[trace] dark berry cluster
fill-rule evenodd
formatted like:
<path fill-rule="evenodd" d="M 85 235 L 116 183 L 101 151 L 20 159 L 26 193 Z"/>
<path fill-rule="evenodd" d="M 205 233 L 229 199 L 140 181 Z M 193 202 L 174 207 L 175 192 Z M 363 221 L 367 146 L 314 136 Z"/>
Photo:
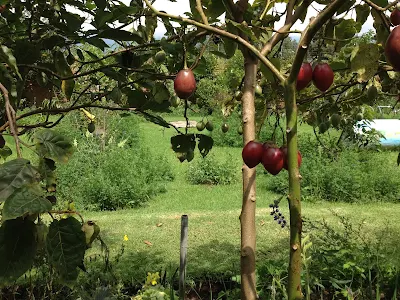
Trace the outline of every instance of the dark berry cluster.
<path fill-rule="evenodd" d="M 275 199 L 274 204 L 270 204 L 269 207 L 273 209 L 272 210 L 270 213 L 271 217 L 272 215 L 274 219 L 283 229 L 286 226 L 287 222 L 285 218 L 279 209 L 279 201 Z"/>

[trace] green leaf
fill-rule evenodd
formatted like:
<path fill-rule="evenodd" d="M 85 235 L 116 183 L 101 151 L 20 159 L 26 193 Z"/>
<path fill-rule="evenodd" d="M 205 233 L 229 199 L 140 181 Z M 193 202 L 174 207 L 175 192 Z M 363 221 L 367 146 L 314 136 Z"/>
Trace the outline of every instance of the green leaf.
<path fill-rule="evenodd" d="M 55 69 L 58 75 L 59 75 L 62 77 L 68 77 L 73 75 L 73 74 L 69 65 L 64 55 L 61 51 L 56 51 L 54 54 L 54 61 Z"/>
<path fill-rule="evenodd" d="M 150 15 L 152 16 L 146 16 L 145 20 L 145 24 L 147 39 L 148 42 L 152 41 L 155 31 L 155 30 L 157 27 L 157 17 L 154 15 Z"/>
<path fill-rule="evenodd" d="M 77 51 L 76 51 L 78 56 L 81 61 L 84 61 L 85 59 L 84 55 L 81 49 L 77 49 Z"/>
<path fill-rule="evenodd" d="M 35 224 L 28 219 L 17 218 L 17 219 L 5 221 L 0 228 L 0 282 L 5 283 L 14 281 L 31 268 L 36 252 L 37 246 L 35 236 Z"/>
<path fill-rule="evenodd" d="M 40 131 L 35 134 L 35 142 L 37 150 L 41 156 L 52 159 L 57 162 L 67 162 L 69 158 L 73 152 L 73 147 L 71 143 L 63 136 L 50 129 L 46 129 Z"/>
<path fill-rule="evenodd" d="M 226 57 L 229 58 L 233 57 L 238 47 L 238 44 L 234 41 L 230 39 L 224 38 L 222 38 L 225 52 L 226 53 Z M 237 30 L 235 26 L 231 23 L 227 22 L 226 25 L 228 33 L 229 32 L 235 34 L 237 34 Z"/>
<path fill-rule="evenodd" d="M 138 34 L 123 30 L 119 29 L 108 29 L 101 31 L 98 35 L 98 37 L 103 38 L 109 39 L 117 41 L 132 41 L 140 43 L 143 43 L 143 40 Z"/>
<path fill-rule="evenodd" d="M 94 0 L 95 3 L 99 11 L 103 11 L 105 9 L 107 2 L 106 0 Z"/>
<path fill-rule="evenodd" d="M 145 93 L 139 90 L 129 90 L 127 94 L 128 98 L 128 102 L 130 106 L 131 107 L 135 108 L 139 108 L 146 104 L 147 100 L 147 97 Z"/>
<path fill-rule="evenodd" d="M 4 146 L 4 147 L 0 149 L 0 157 L 1 157 L 5 160 L 10 156 L 12 155 L 12 151 L 10 147 L 6 146 Z"/>
<path fill-rule="evenodd" d="M 384 7 L 388 5 L 388 0 L 372 0 L 372 2 L 383 8 Z"/>
<path fill-rule="evenodd" d="M 182 162 L 186 160 L 188 160 L 189 161 L 193 159 L 193 153 L 196 146 L 195 134 L 182 134 L 175 136 L 171 137 L 171 143 L 173 151 L 176 153 L 178 159 Z"/>
<path fill-rule="evenodd" d="M 120 102 L 122 98 L 122 93 L 120 89 L 119 89 L 116 85 L 108 96 L 107 94 L 107 99 L 113 101 L 115 103 L 120 103 Z"/>
<path fill-rule="evenodd" d="M 169 100 L 170 96 L 168 89 L 164 84 L 165 83 L 157 82 L 156 82 L 152 91 L 154 99 L 157 103 L 161 103 Z"/>
<path fill-rule="evenodd" d="M 347 0 L 344 4 L 340 6 L 336 13 L 336 15 L 339 15 L 346 12 L 350 10 L 350 8 L 354 5 L 356 1 L 354 0 Z"/>
<path fill-rule="evenodd" d="M 196 138 L 197 137 L 199 141 L 198 144 L 198 148 L 203 158 L 209 153 L 213 146 L 213 139 L 209 136 L 202 134 L 196 134 Z"/>
<path fill-rule="evenodd" d="M 18 189 L 24 186 L 32 183 L 36 181 L 38 177 L 38 173 L 35 168 L 31 165 L 29 160 L 18 158 L 0 165 L 0 203 L 6 200 L 12 194 Z"/>
<path fill-rule="evenodd" d="M 372 16 L 374 20 L 374 25 L 373 25 L 376 31 L 376 37 L 377 43 L 384 45 L 385 45 L 388 37 L 390 33 L 387 29 L 384 22 L 381 17 L 380 13 L 378 12 L 374 9 L 372 9 L 371 12 Z"/>
<path fill-rule="evenodd" d="M 166 128 L 170 128 L 171 126 L 168 122 L 164 120 L 161 116 L 157 115 L 152 115 L 142 112 L 142 113 L 146 120 L 147 120 L 155 124 Z"/>
<path fill-rule="evenodd" d="M 270 70 L 270 69 L 263 64 L 261 64 L 260 69 L 263 75 L 269 82 L 275 82 L 275 76 Z M 270 61 L 279 71 L 281 67 L 280 62 L 281 64 L 281 62 L 279 58 L 269 58 Z"/>
<path fill-rule="evenodd" d="M 356 33 L 360 31 L 362 26 L 361 24 L 352 19 L 345 19 L 340 22 L 340 24 L 336 26 L 335 30 L 336 38 L 341 39 L 348 39 L 354 37 Z"/>
<path fill-rule="evenodd" d="M 22 78 L 19 72 L 16 60 L 13 54 L 11 49 L 6 46 L 2 45 L 0 47 L 0 59 L 10 67 L 16 74 L 21 80 Z"/>
<path fill-rule="evenodd" d="M 257 39 L 254 33 L 250 27 L 244 22 L 242 23 L 238 23 L 229 19 L 226 20 L 227 25 L 227 27 L 229 23 L 231 24 L 241 31 L 247 36 L 251 39 L 253 40 L 257 40 Z"/>
<path fill-rule="evenodd" d="M 3 209 L 2 216 L 3 220 L 16 219 L 16 218 L 30 214 L 42 213 L 51 210 L 52 204 L 43 196 L 42 192 L 38 186 L 34 186 L 30 187 L 24 187 L 17 190 L 5 201 Z"/>
<path fill-rule="evenodd" d="M 351 70 L 358 74 L 358 82 L 365 82 L 369 80 L 373 76 L 374 76 L 378 69 L 379 65 L 379 59 L 380 55 L 379 46 L 375 44 L 361 44 L 356 46 L 352 52 L 351 59 L 350 57 L 351 63 Z"/>
<path fill-rule="evenodd" d="M 83 233 L 81 223 L 76 219 L 72 217 L 67 217 L 69 218 L 58 220 L 53 220 L 49 227 L 49 231 L 47 237 L 47 249 L 49 256 L 49 260 L 64 281 L 68 282 L 76 279 L 78 275 L 78 271 L 77 267 L 82 265 L 86 248 L 86 240 L 84 232 Z"/>
<path fill-rule="evenodd" d="M 348 66 L 346 62 L 342 60 L 335 60 L 330 63 L 330 66 L 334 72 L 335 71 L 342 70 L 348 68 Z"/>
<path fill-rule="evenodd" d="M 75 85 L 75 81 L 74 79 L 70 79 L 68 80 L 62 80 L 61 85 L 61 89 L 63 93 L 68 101 L 71 99 L 74 89 Z"/>
<path fill-rule="evenodd" d="M 356 13 L 356 21 L 361 24 L 364 24 L 367 20 L 368 17 L 370 13 L 370 6 L 367 4 L 363 4 L 365 5 L 358 5 L 355 7 Z"/>

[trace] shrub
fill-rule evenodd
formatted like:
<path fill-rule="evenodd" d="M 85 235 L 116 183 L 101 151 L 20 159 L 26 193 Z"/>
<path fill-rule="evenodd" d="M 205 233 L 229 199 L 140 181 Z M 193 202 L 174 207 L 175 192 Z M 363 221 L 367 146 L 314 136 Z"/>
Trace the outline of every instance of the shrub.
<path fill-rule="evenodd" d="M 303 156 L 303 160 L 301 168 L 302 180 L 302 194 L 305 199 L 312 200 L 321 200 L 351 202 L 368 201 L 399 201 L 400 195 L 400 188 L 397 183 L 397 179 L 400 175 L 400 171 L 395 164 L 395 158 L 391 152 L 375 152 L 367 150 L 346 149 L 332 157 L 323 152 L 317 144 L 309 139 L 306 144 L 300 144 L 300 149 Z M 280 193 L 286 192 L 287 188 L 288 172 L 282 172 L 277 176 L 269 178 L 267 185 L 268 189 Z M 302 141 L 306 141 L 305 137 Z"/>
<path fill-rule="evenodd" d="M 71 117 L 61 130 L 66 130 L 76 143 L 76 150 L 68 164 L 57 167 L 58 179 L 58 193 L 60 200 L 69 201 L 74 201 L 83 208 L 97 210 L 114 210 L 120 208 L 140 206 L 157 194 L 166 190 L 165 185 L 166 181 L 173 179 L 173 175 L 165 158 L 158 155 L 153 155 L 149 149 L 142 143 L 138 136 L 138 121 L 135 117 L 123 118 L 113 114 L 107 118 L 106 127 L 102 124 L 98 124 L 99 129 L 106 128 L 105 135 L 97 137 L 89 134 L 85 135 L 78 130 L 80 122 L 74 127 L 70 127 L 76 116 Z"/>
<path fill-rule="evenodd" d="M 302 281 L 304 285 L 304 293 L 312 299 L 328 298 L 349 299 L 346 295 L 352 296 L 357 295 L 361 299 L 382 299 L 382 293 L 385 299 L 398 299 L 397 289 L 399 274 L 398 262 L 391 260 L 392 253 L 398 252 L 398 246 L 393 244 L 391 240 L 379 232 L 371 235 L 371 231 L 362 224 L 355 224 L 349 219 L 332 212 L 338 222 L 333 226 L 325 221 L 315 222 L 308 220 L 304 223 L 306 227 L 302 242 Z M 261 262 L 257 267 L 259 282 L 263 283 L 260 294 L 263 299 L 286 299 L 287 271 L 288 264 L 279 258 Z"/>
<path fill-rule="evenodd" d="M 227 156 L 224 160 L 218 159 L 212 154 L 208 154 L 205 158 L 201 158 L 191 163 L 189 166 L 187 174 L 187 179 L 190 183 L 195 184 L 212 184 L 216 185 L 219 184 L 224 185 L 233 183 L 237 178 L 237 171 L 234 165 L 231 164 L 232 160 L 231 156 Z"/>

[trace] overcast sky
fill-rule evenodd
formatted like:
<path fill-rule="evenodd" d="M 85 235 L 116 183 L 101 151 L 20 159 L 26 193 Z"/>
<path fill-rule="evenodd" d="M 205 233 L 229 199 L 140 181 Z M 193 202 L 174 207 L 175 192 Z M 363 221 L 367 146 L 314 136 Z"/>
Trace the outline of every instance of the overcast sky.
<path fill-rule="evenodd" d="M 155 0 L 154 6 L 156 9 L 165 11 L 168 13 L 176 15 L 184 15 L 184 13 L 190 11 L 189 0 L 176 0 L 176 2 L 171 2 L 167 0 Z M 293 28 L 295 30 L 303 30 L 307 26 L 309 18 L 317 14 L 317 10 L 320 10 L 325 6 L 317 4 L 313 4 L 308 10 L 307 16 L 304 23 L 300 22 L 301 21 L 296 22 Z M 368 31 L 373 28 L 373 20 L 370 15 L 367 21 L 363 26 L 361 32 L 364 33 Z M 155 36 L 159 38 L 163 36 L 165 32 L 165 28 L 161 22 L 159 22 L 159 26 L 156 30 Z M 283 12 L 285 9 L 286 4 L 278 3 L 276 7 L 278 11 Z M 280 28 L 284 22 L 283 17 L 279 22 L 275 23 L 275 29 Z M 131 0 L 121 0 L 128 6 Z M 84 29 L 91 29 L 92 25 L 86 24 Z M 352 16 L 348 16 L 347 18 L 356 17 L 354 12 Z M 298 34 L 294 34 L 293 37 L 300 35 Z M 357 3 L 361 2 L 361 0 L 357 0 Z M 249 1 L 252 3 L 253 1 Z M 79 12 L 75 10 L 75 12 Z"/>

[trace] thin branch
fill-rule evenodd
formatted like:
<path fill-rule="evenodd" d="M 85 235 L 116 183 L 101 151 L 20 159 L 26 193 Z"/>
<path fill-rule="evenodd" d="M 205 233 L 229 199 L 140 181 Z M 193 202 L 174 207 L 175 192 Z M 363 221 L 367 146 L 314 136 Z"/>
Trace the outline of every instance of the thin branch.
<path fill-rule="evenodd" d="M 396 4 L 400 2 L 400 0 L 397 0 L 393 2 L 388 4 L 388 5 L 384 7 L 380 7 L 380 6 L 374 3 L 370 0 L 362 0 L 366 3 L 373 8 L 379 11 L 385 12 L 383 11 L 385 11 L 396 5 Z"/>
<path fill-rule="evenodd" d="M 297 8 L 291 19 L 286 21 L 284 25 L 280 28 L 278 33 L 274 34 L 271 38 L 264 46 L 261 51 L 262 55 L 266 56 L 271 52 L 275 45 L 288 36 L 285 32 L 289 31 L 294 24 L 308 8 L 314 0 L 304 0 L 302 4 Z"/>
<path fill-rule="evenodd" d="M 190 68 L 192 70 L 194 70 L 198 65 L 206 50 L 209 43 L 209 41 L 204 44 L 203 45 L 198 56 L 197 57 L 195 61 Z"/>
<path fill-rule="evenodd" d="M 7 113 L 8 122 L 10 125 L 10 131 L 14 138 L 16 147 L 17 155 L 18 158 L 22 158 L 22 155 L 19 142 L 18 136 L 18 132 L 16 127 L 16 123 L 15 112 L 13 108 L 10 103 L 9 97 L 9 93 L 2 83 L 0 83 L 0 88 L 3 94 L 5 101 L 6 115 Z M 5 129 L 1 130 L 0 131 L 0 132 L 4 130 Z"/>
<path fill-rule="evenodd" d="M 31 111 L 16 117 L 16 120 L 18 120 L 31 116 L 45 113 L 53 115 L 59 114 L 66 113 L 83 108 L 97 108 L 114 111 L 127 111 L 149 117 L 152 117 L 152 115 L 146 112 L 136 108 L 114 107 L 94 104 L 90 103 L 79 105 L 72 107 L 61 108 L 47 109 L 39 109 Z M 43 127 L 50 128 L 55 126 L 46 126 L 50 124 L 48 122 L 44 123 L 37 123 L 39 124 L 20 126 L 25 127 L 30 129 L 34 128 Z M 174 129 L 179 133 L 181 132 L 177 127 L 170 123 L 167 124 Z M 0 127 L 0 131 L 3 131 L 8 126 L 7 123 Z M 19 135 L 25 134 L 26 130 L 20 132 Z M 55 121 L 59 123 L 59 120 Z"/>
<path fill-rule="evenodd" d="M 204 24 L 207 25 L 209 25 L 207 17 L 204 12 L 201 2 L 201 0 L 196 0 L 196 8 L 200 15 Z"/>
<path fill-rule="evenodd" d="M 268 67 L 271 71 L 281 82 L 285 82 L 285 78 L 275 66 L 263 55 L 258 51 L 258 49 L 242 38 L 236 35 L 215 27 L 208 25 L 186 18 L 181 17 L 158 11 L 152 6 L 148 0 L 144 0 L 149 8 L 157 15 L 175 20 L 198 27 L 233 40 L 237 42 L 242 45 L 249 50 L 264 64 Z M 241 2 L 239 1 L 237 4 Z"/>
<path fill-rule="evenodd" d="M 297 1 L 298 0 L 290 0 L 287 5 L 286 8 L 286 19 L 285 24 L 287 24 L 291 22 L 291 18 L 293 17 L 293 13 L 294 7 Z"/>

